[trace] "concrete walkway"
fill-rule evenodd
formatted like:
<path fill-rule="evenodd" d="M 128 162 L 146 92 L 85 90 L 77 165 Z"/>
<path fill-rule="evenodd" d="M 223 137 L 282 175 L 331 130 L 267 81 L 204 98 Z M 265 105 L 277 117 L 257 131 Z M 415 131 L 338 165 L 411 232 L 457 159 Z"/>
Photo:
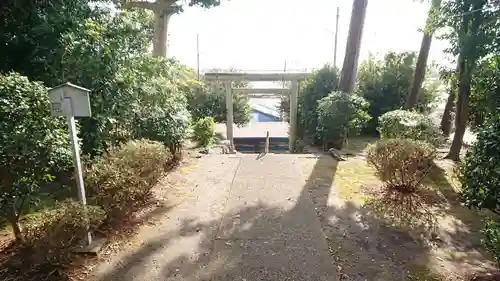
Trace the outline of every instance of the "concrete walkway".
<path fill-rule="evenodd" d="M 270 155 L 258 159 L 253 155 L 214 155 L 204 158 L 187 173 L 176 175 L 186 180 L 181 189 L 190 191 L 188 199 L 161 215 L 156 224 L 144 227 L 125 250 L 115 255 L 95 270 L 95 278 L 101 280 L 131 280 L 238 281 L 252 281 L 257 280 L 280 281 L 284 280 L 297 281 L 333 281 L 338 280 L 335 268 L 309 193 L 303 189 L 305 184 L 297 157 L 293 155 Z"/>

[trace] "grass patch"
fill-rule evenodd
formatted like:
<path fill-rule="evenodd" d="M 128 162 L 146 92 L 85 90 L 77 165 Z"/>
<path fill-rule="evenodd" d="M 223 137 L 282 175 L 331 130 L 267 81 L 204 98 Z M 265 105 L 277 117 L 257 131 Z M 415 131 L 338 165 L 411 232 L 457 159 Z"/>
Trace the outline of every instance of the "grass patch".
<path fill-rule="evenodd" d="M 350 201 L 359 207 L 364 204 L 368 198 L 363 191 L 363 187 L 366 186 L 376 185 L 380 184 L 380 180 L 375 176 L 374 171 L 364 160 L 360 159 L 351 158 L 346 161 L 339 162 L 338 165 L 333 184 L 334 184 L 340 198 L 347 201 Z"/>
<path fill-rule="evenodd" d="M 329 191 L 328 197 L 336 196 L 338 200 L 331 200 L 329 204 L 352 204 L 360 209 L 369 210 L 370 215 L 386 222 L 388 227 L 395 229 L 397 233 L 410 233 L 416 236 L 420 234 L 426 237 L 422 242 L 431 241 L 432 246 L 422 244 L 421 252 L 409 251 L 407 255 L 413 257 L 401 265 L 401 270 L 405 270 L 405 281 L 441 281 L 458 280 L 484 268 L 490 268 L 492 262 L 489 256 L 484 253 L 478 242 L 482 236 L 479 231 L 483 226 L 483 218 L 489 216 L 489 212 L 475 212 L 461 205 L 459 200 L 460 184 L 455 173 L 454 164 L 446 160 L 436 160 L 435 171 L 422 183 L 426 186 L 419 195 L 422 204 L 418 212 L 405 214 L 410 222 L 398 223 L 392 216 L 398 209 L 381 202 L 375 195 L 382 189 L 382 183 L 363 157 L 363 152 L 370 141 L 361 139 L 348 142 L 348 152 L 355 151 L 354 156 L 348 154 L 347 161 L 336 161 L 329 154 L 300 159 L 306 181 L 310 184 L 309 188 L 320 189 L 316 194 L 323 195 L 322 191 Z M 352 256 L 363 256 L 367 253 L 352 244 L 356 245 L 356 234 L 349 233 L 345 238 L 339 239 L 334 236 L 327 238 L 333 258 L 340 264 L 344 264 L 346 273 L 354 273 L 374 277 L 379 272 L 369 267 L 374 263 L 383 263 L 379 260 L 373 261 L 350 260 Z M 393 251 L 398 251 L 403 246 L 398 242 L 393 245 L 388 245 L 389 248 L 394 247 Z M 385 235 L 379 232 L 362 233 L 363 237 L 373 235 Z M 326 183 L 331 185 L 328 189 L 318 188 Z M 385 267 L 389 270 L 397 270 L 397 266 L 393 268 Z M 360 266 L 353 266 L 354 263 L 364 263 Z M 437 259 L 428 259 L 432 255 Z M 386 274 L 398 274 L 395 272 Z"/>

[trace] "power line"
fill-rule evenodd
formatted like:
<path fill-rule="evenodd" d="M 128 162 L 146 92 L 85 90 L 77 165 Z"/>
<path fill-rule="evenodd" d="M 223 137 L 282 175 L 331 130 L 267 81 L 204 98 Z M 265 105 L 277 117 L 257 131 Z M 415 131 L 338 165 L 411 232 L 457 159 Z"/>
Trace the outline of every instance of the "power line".
<path fill-rule="evenodd" d="M 498 7 L 484 7 L 482 8 L 473 10 L 461 13 L 454 15 L 456 17 L 460 17 L 471 14 L 478 12 L 485 11 L 494 11 L 492 12 L 500 11 L 500 8 Z"/>

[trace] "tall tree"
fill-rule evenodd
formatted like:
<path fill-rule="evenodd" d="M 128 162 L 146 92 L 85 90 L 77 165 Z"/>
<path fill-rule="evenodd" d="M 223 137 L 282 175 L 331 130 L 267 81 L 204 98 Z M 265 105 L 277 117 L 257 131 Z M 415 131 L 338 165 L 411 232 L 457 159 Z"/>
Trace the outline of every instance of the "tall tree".
<path fill-rule="evenodd" d="M 432 26 L 433 19 L 439 10 L 442 0 L 433 0 L 432 3 L 427 20 L 421 45 L 411 85 L 410 86 L 406 103 L 406 108 L 409 109 L 414 108 L 417 102 L 419 94 L 425 77 L 427 62 L 431 45 L 433 33 L 433 24 Z"/>
<path fill-rule="evenodd" d="M 441 74 L 441 79 L 447 81 L 448 85 L 448 97 L 445 106 L 440 126 L 444 136 L 448 137 L 451 133 L 452 125 L 453 120 L 452 115 L 454 107 L 456 95 L 456 81 L 457 71 L 451 71 L 443 71 L 442 76 Z"/>
<path fill-rule="evenodd" d="M 451 51 L 458 56 L 457 67 L 457 87 L 458 91 L 457 96 L 455 127 L 455 134 L 447 158 L 458 161 L 467 124 L 469 112 L 469 100 L 471 89 L 471 83 L 474 70 L 478 61 L 490 52 L 495 44 L 492 44 L 498 36 L 499 10 L 495 8 L 496 0 L 449 0 L 444 3 L 444 7 L 443 20 L 444 26 L 451 27 L 453 30 L 444 37 L 449 39 L 452 46 Z"/>
<path fill-rule="evenodd" d="M 41 0 L 2 0 L 0 4 L 0 53 L 3 57 L 0 61 L 0 72 L 16 71 L 35 81 L 42 81 L 51 87 L 59 81 L 55 78 L 60 75 L 61 63 L 65 48 L 62 39 L 64 34 L 76 30 L 83 21 L 96 11 L 89 8 L 89 0 L 53 0 L 49 1 Z"/>
<path fill-rule="evenodd" d="M 340 91 L 347 92 L 352 92 L 354 88 L 358 63 L 361 42 L 368 0 L 354 0 L 351 16 L 349 32 L 346 47 L 346 51 L 343 64 L 340 81 Z"/>
<path fill-rule="evenodd" d="M 177 4 L 178 0 L 157 0 L 153 1 L 135 0 L 121 0 L 121 4 L 126 8 L 138 8 L 150 10 L 154 13 L 155 21 L 153 52 L 153 56 L 160 57 L 166 57 L 167 53 L 168 27 L 171 16 L 176 13 L 183 11 L 183 7 Z M 220 0 L 187 0 L 189 6 L 199 6 L 207 8 L 220 5 Z"/>

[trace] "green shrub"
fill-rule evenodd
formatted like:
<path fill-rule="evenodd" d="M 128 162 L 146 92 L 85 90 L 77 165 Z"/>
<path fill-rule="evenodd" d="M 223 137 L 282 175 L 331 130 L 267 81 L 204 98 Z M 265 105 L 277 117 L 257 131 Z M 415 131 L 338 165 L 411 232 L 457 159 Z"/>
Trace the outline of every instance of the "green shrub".
<path fill-rule="evenodd" d="M 58 72 L 54 72 L 52 76 L 64 77 L 64 81 L 75 81 L 81 86 L 93 90 L 90 99 L 92 116 L 80 120 L 80 136 L 82 144 L 82 154 L 98 155 L 133 138 L 134 118 L 137 114 L 143 114 L 151 110 L 143 107 L 150 95 L 142 95 L 150 92 L 150 81 L 178 79 L 177 65 L 168 61 L 146 55 L 152 38 L 153 20 L 143 11 L 123 10 L 115 13 L 112 9 L 102 9 L 93 9 L 92 16 L 87 16 L 59 39 L 63 45 L 61 57 L 50 64 L 65 66 Z M 165 94 L 176 90 L 174 82 L 163 88 Z"/>
<path fill-rule="evenodd" d="M 212 117 L 216 123 L 226 123 L 227 119 L 226 96 L 224 87 L 221 83 L 211 82 L 204 84 L 198 81 L 199 85 L 193 84 L 194 86 L 188 92 L 188 109 L 195 120 L 206 117 Z M 251 121 L 251 108 L 248 95 L 237 93 L 233 93 L 233 120 L 235 125 L 244 125 Z M 233 86 L 237 87 L 246 87 L 246 84 L 240 84 Z"/>
<path fill-rule="evenodd" d="M 64 65 L 64 78 L 70 81 L 78 81 L 79 85 L 92 90 L 91 102 L 92 117 L 80 119 L 80 137 L 82 141 L 82 153 L 94 156 L 101 154 L 132 139 L 146 138 L 162 142 L 174 152 L 178 152 L 187 136 L 190 115 L 186 109 L 187 105 L 186 92 L 189 78 L 187 74 L 193 72 L 174 59 L 154 58 L 147 54 L 152 36 L 153 21 L 146 12 L 126 10 L 115 13 L 107 9 L 99 9 L 94 16 L 89 17 L 62 38 L 65 50 L 62 62 L 57 64 Z"/>
<path fill-rule="evenodd" d="M 118 148 L 114 148 L 109 152 L 93 159 L 92 163 L 87 166 L 85 170 L 85 181 L 89 196 L 89 201 L 102 207 L 107 213 L 110 219 L 123 216 L 136 207 L 145 202 L 150 194 L 151 189 L 160 179 L 163 175 L 166 167 L 172 159 L 172 155 L 169 152 L 161 143 L 144 140 L 139 141 L 130 141 Z"/>
<path fill-rule="evenodd" d="M 359 135 L 362 129 L 371 118 L 366 111 L 369 105 L 364 99 L 356 95 L 350 93 L 334 92 L 319 101 L 317 108 L 318 121 L 317 124 L 317 132 L 323 144 L 328 147 L 343 148 L 340 144 L 344 143 L 348 136 L 350 137 Z"/>
<path fill-rule="evenodd" d="M 140 139 L 145 138 L 163 143 L 170 151 L 174 155 L 179 155 L 184 142 L 188 137 L 190 115 L 186 108 L 186 97 L 181 93 L 175 93 L 161 94 L 161 83 L 159 83 L 155 93 L 150 91 L 151 99 L 161 99 L 156 105 L 146 106 L 143 107 L 144 112 L 137 115 L 134 121 L 135 127 L 135 138 Z"/>
<path fill-rule="evenodd" d="M 436 152 L 433 146 L 425 142 L 418 141 L 407 139 L 391 139 L 387 140 L 382 140 L 371 146 L 368 151 L 367 159 L 368 163 L 374 167 L 378 175 L 385 184 L 386 187 L 392 190 L 408 193 L 417 191 L 423 180 L 431 171 Z"/>
<path fill-rule="evenodd" d="M 100 207 L 88 205 L 84 208 L 79 202 L 68 200 L 67 201 L 59 202 L 51 208 L 45 209 L 39 213 L 28 217 L 24 223 L 23 232 L 26 239 L 26 245 L 36 249 L 39 254 L 39 250 L 50 251 L 63 250 L 78 245 L 80 241 L 85 238 L 88 230 L 92 231 L 100 227 L 105 218 L 105 212 Z"/>
<path fill-rule="evenodd" d="M 312 77 L 311 77 L 302 83 L 299 92 L 297 114 L 297 134 L 299 139 L 310 141 L 316 144 L 320 144 L 322 137 L 317 133 L 318 121 L 318 114 L 317 109 L 319 101 L 333 92 L 338 90 L 339 80 L 339 76 L 338 69 L 329 65 L 325 65 L 321 69 L 314 72 Z M 289 112 L 289 97 L 282 99 L 281 106 L 281 112 L 288 114 Z"/>
<path fill-rule="evenodd" d="M 195 139 L 199 141 L 201 146 L 206 146 L 210 145 L 213 141 L 215 136 L 215 126 L 214 119 L 211 117 L 205 117 L 196 121 L 193 126 L 194 135 Z"/>
<path fill-rule="evenodd" d="M 435 124 L 431 118 L 422 114 L 413 111 L 401 110 L 393 110 L 395 111 L 390 111 L 379 117 L 379 127 L 377 128 L 380 134 L 381 138 L 385 139 L 394 138 L 407 138 L 409 139 L 425 141 L 437 146 L 443 143 L 444 138 L 438 125 Z"/>
<path fill-rule="evenodd" d="M 414 70 L 415 62 L 415 53 L 396 53 L 390 52 L 385 56 L 383 60 L 379 60 L 374 57 L 370 57 L 366 60 L 361 62 L 358 71 L 356 88 L 355 92 L 366 99 L 371 104 L 368 112 L 373 118 L 370 122 L 366 132 L 375 135 L 378 124 L 378 118 L 387 112 L 404 107 Z M 438 94 L 437 89 L 433 84 L 428 84 L 422 89 L 417 106 L 417 110 L 423 112 L 427 112 L 431 110 Z"/>
<path fill-rule="evenodd" d="M 491 219 L 490 219 L 486 221 L 486 223 L 485 227 L 482 231 L 484 238 L 482 239 L 482 243 L 489 252 L 492 253 L 493 257 L 497 263 L 500 263 L 500 226 L 495 220 Z"/>
<path fill-rule="evenodd" d="M 490 119 L 495 117 L 500 107 L 500 78 L 500 56 L 496 53 L 495 55 L 484 59 L 479 63 L 475 69 L 471 85 L 469 108 L 469 119 L 471 128 L 475 130 L 481 129 L 488 121 Z"/>
<path fill-rule="evenodd" d="M 31 82 L 27 78 L 15 73 L 11 73 L 7 75 L 0 75 L 0 127 L 0 211 L 11 224 L 17 239 L 23 240 L 22 234 L 19 229 L 18 220 L 24 211 L 37 201 L 41 186 L 54 178 L 54 172 L 67 169 L 71 162 L 71 153 L 69 149 L 68 137 L 63 120 L 51 116 L 47 90 L 41 83 Z"/>
<path fill-rule="evenodd" d="M 23 268 L 29 268 L 34 271 L 43 271 L 48 268 L 53 268 L 55 264 L 59 265 L 64 264 L 70 264 L 72 257 L 72 252 L 76 246 L 79 246 L 85 243 L 86 235 L 88 231 L 93 231 L 100 227 L 105 219 L 105 213 L 100 207 L 94 206 L 86 206 L 86 210 L 79 202 L 68 200 L 58 203 L 49 209 L 45 209 L 38 213 L 30 215 L 23 220 L 23 232 L 26 239 L 23 250 Z"/>
<path fill-rule="evenodd" d="M 500 148 L 500 117 L 498 116 L 490 122 L 477 134 L 477 139 L 466 155 L 459 167 L 459 179 L 462 185 L 461 197 L 464 204 L 471 208 L 483 208 L 498 211 L 500 208 Z"/>

